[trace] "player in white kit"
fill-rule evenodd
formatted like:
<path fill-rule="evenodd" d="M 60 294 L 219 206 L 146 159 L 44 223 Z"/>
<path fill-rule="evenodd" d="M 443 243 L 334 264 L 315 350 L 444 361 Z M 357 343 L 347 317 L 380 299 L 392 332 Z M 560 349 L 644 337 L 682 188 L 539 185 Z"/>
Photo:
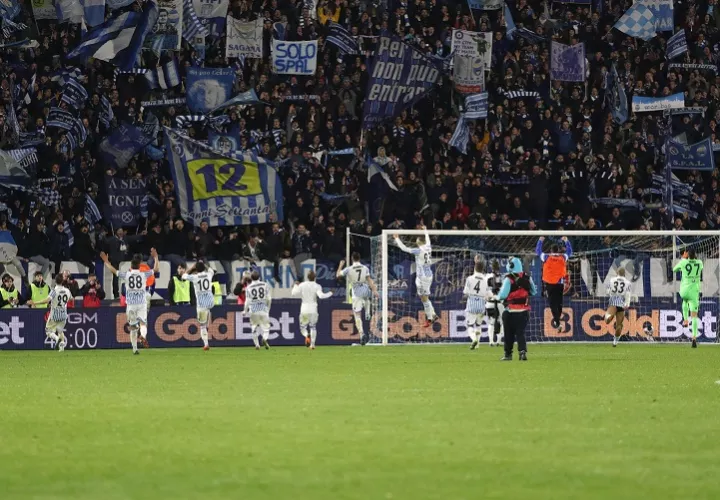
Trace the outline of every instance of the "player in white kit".
<path fill-rule="evenodd" d="M 64 334 L 65 325 L 67 320 L 67 306 L 69 301 L 73 298 L 71 292 L 67 288 L 63 286 L 64 278 L 63 273 L 58 273 L 55 278 L 56 285 L 45 299 L 36 302 L 28 301 L 28 305 L 32 306 L 42 305 L 50 302 L 51 306 L 45 328 L 46 336 L 52 339 L 57 344 L 59 353 L 64 351 L 67 343 Z"/>
<path fill-rule="evenodd" d="M 607 294 L 609 298 L 607 311 L 605 315 L 605 323 L 610 324 L 615 318 L 615 333 L 613 337 L 613 347 L 617 346 L 619 339 L 622 335 L 623 326 L 625 314 L 625 309 L 629 307 L 632 299 L 632 284 L 625 276 L 625 269 L 620 267 L 617 271 L 617 276 L 611 279 L 608 283 L 606 287 Z"/>
<path fill-rule="evenodd" d="M 344 268 L 345 262 L 343 259 L 340 263 L 336 275 L 339 278 L 344 277 L 350 285 L 352 290 L 352 308 L 355 322 L 361 341 L 364 346 L 367 341 L 364 331 L 362 320 L 362 314 L 363 308 L 368 314 L 370 310 L 370 301 L 373 295 L 378 296 L 376 285 L 370 275 L 369 268 L 360 262 L 360 253 L 354 252 L 351 257 L 353 262 L 351 266 Z"/>
<path fill-rule="evenodd" d="M 200 325 L 200 332 L 203 343 L 203 350 L 209 350 L 209 343 L 208 326 L 211 320 L 211 310 L 214 304 L 214 297 L 212 280 L 214 275 L 214 269 L 205 266 L 204 262 L 200 261 L 195 264 L 188 272 L 182 275 L 181 279 L 192 282 L 195 291 L 197 318 Z"/>
<path fill-rule="evenodd" d="M 478 347 L 481 334 L 481 325 L 485 319 L 486 307 L 486 300 L 492 296 L 490 284 L 493 278 L 493 274 L 488 274 L 484 273 L 484 265 L 480 260 L 480 256 L 475 256 L 474 274 L 467 276 L 463 293 L 467 298 L 466 308 L 465 312 L 467 329 L 468 334 L 472 342 L 470 349 L 473 350 Z"/>
<path fill-rule="evenodd" d="M 420 298 L 423 305 L 426 317 L 425 328 L 429 327 L 433 322 L 439 319 L 429 299 L 431 291 L 433 276 L 431 256 L 431 244 L 429 234 L 426 227 L 422 226 L 425 233 L 424 241 L 422 238 L 416 238 L 417 248 L 409 248 L 400 240 L 398 235 L 394 235 L 395 240 L 400 249 L 415 256 L 416 262 L 416 282 L 417 293 Z"/>
<path fill-rule="evenodd" d="M 260 275 L 258 271 L 253 271 L 251 275 L 251 283 L 245 288 L 246 298 L 243 314 L 250 314 L 250 321 L 252 329 L 252 337 L 256 350 L 260 348 L 258 331 L 262 337 L 262 345 L 267 349 L 269 349 L 268 339 L 270 323 L 269 318 L 269 314 L 271 303 L 271 296 L 270 289 L 266 283 L 260 281 Z"/>
<path fill-rule="evenodd" d="M 316 276 L 315 271 L 310 271 L 307 276 L 307 280 L 302 283 L 296 282 L 291 292 L 293 297 L 301 297 L 302 300 L 300 314 L 300 328 L 306 344 L 311 349 L 315 349 L 315 345 L 317 333 L 316 327 L 318 320 L 318 299 L 326 299 L 332 296 L 332 292 L 323 292 L 321 286 L 315 282 Z"/>
<path fill-rule="evenodd" d="M 137 355 L 139 352 L 137 348 L 138 335 L 139 331 L 143 334 L 143 338 L 146 342 L 147 329 L 139 327 L 147 325 L 148 310 L 147 303 L 148 297 L 146 289 L 146 282 L 147 278 L 154 274 L 159 272 L 159 257 L 155 248 L 151 248 L 151 255 L 154 261 L 154 269 L 146 271 L 139 271 L 141 260 L 137 258 L 133 258 L 131 262 L 131 270 L 119 272 L 110 264 L 107 253 L 101 252 L 100 256 L 108 269 L 120 279 L 125 282 L 126 290 L 126 315 L 130 330 L 130 337 L 133 353 Z"/>

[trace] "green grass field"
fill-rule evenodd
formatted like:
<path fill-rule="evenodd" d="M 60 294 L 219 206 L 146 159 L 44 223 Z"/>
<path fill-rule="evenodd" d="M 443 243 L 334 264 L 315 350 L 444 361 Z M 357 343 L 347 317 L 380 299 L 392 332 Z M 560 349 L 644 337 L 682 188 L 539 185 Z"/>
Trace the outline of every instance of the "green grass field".
<path fill-rule="evenodd" d="M 562 345 L 531 346 L 529 363 L 500 363 L 501 351 L 487 347 L 471 353 L 466 346 L 362 348 L 277 348 L 265 353 L 243 348 L 150 350 L 133 357 L 129 351 L 0 352 L 0 499 L 66 499 L 188 498 L 299 499 L 719 499 L 720 417 L 720 350 L 706 345 L 692 351 L 687 345 Z"/>

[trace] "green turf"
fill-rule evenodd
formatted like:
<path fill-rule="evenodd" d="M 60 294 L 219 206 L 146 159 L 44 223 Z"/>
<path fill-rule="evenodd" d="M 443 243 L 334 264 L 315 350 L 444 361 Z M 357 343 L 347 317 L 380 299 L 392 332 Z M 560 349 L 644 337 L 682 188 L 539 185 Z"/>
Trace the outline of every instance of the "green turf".
<path fill-rule="evenodd" d="M 498 349 L 467 350 L 467 346 L 362 348 L 281 348 L 258 352 L 246 348 L 150 350 L 131 357 L 130 351 L 58 352 L 0 352 L 0 498 L 118 499 L 122 498 L 363 499 L 720 499 L 717 471 L 720 454 L 720 384 L 720 349 L 708 346 L 622 345 L 616 349 L 606 345 L 532 345 L 530 362 L 500 363 Z"/>

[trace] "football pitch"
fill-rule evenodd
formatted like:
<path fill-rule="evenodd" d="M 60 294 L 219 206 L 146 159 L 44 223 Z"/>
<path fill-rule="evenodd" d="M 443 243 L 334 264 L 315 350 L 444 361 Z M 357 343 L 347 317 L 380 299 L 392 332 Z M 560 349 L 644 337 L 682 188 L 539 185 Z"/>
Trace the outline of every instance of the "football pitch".
<path fill-rule="evenodd" d="M 691 350 L 688 345 L 562 345 L 530 345 L 529 362 L 500 362 L 501 351 L 486 345 L 472 353 L 467 346 L 354 347 L 280 348 L 257 352 L 249 348 L 199 349 L 149 349 L 134 357 L 129 350 L 50 352 L 0 352 L 0 498 L 7 499 L 305 499 L 720 499 L 720 483 L 717 479 L 720 456 L 720 347 L 706 346 Z"/>

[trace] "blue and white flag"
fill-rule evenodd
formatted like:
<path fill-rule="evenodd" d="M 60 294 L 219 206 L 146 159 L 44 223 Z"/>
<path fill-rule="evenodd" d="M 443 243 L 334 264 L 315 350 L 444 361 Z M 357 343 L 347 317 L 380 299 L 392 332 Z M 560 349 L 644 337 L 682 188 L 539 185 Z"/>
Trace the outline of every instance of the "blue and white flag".
<path fill-rule="evenodd" d="M 226 17 L 228 13 L 229 0 L 192 0 L 195 11 L 198 17 L 210 36 L 215 37 L 221 37 L 225 31 Z"/>
<path fill-rule="evenodd" d="M 237 58 L 241 57 L 260 58 L 264 57 L 263 50 L 263 19 L 259 18 L 253 21 L 244 21 L 228 16 L 227 21 L 226 48 L 226 58 Z"/>
<path fill-rule="evenodd" d="M 143 43 L 144 48 L 151 48 L 154 52 L 159 53 L 165 50 L 179 50 L 181 46 L 183 27 L 183 4 L 182 0 L 157 0 L 158 14 L 157 21 L 148 33 Z"/>
<path fill-rule="evenodd" d="M 318 47 L 317 40 L 307 41 L 281 41 L 272 39 L 272 63 L 273 71 L 277 74 L 304 75 L 314 75 L 316 70 L 317 65 Z"/>
<path fill-rule="evenodd" d="M 439 79 L 441 73 L 437 62 L 411 46 L 406 44 L 396 37 L 384 35 L 379 37 L 376 51 L 370 71 L 363 111 L 363 127 L 367 129 L 395 116 L 422 98 L 432 89 Z"/>
<path fill-rule="evenodd" d="M 674 11 L 673 0 L 641 0 L 652 12 L 655 16 L 656 22 L 655 30 L 658 32 L 674 31 Z"/>
<path fill-rule="evenodd" d="M 158 8 L 156 3 L 151 1 L 145 4 L 145 10 L 141 12 L 135 12 L 131 11 L 123 12 L 112 18 L 102 25 L 90 31 L 82 42 L 72 51 L 67 55 L 68 59 L 76 58 L 86 61 L 92 57 L 112 63 L 122 70 L 130 70 L 133 66 L 147 34 L 154 25 L 158 17 Z"/>
<path fill-rule="evenodd" d="M 506 35 L 508 39 L 513 40 L 514 38 L 514 33 L 517 29 L 514 21 L 512 15 L 511 11 L 506 2 L 504 5 L 504 17 L 506 29 Z"/>
<path fill-rule="evenodd" d="M 6 18 L 10 20 L 14 19 L 20 12 L 20 6 L 18 0 L 0 0 L 0 18 Z"/>
<path fill-rule="evenodd" d="M 272 165 L 261 157 L 249 153 L 224 156 L 219 154 L 211 148 L 169 128 L 165 128 L 165 142 L 181 215 L 185 219 L 196 225 L 205 220 L 211 226 L 228 226 L 258 224 L 284 220 L 283 208 L 282 181 Z"/>
<path fill-rule="evenodd" d="M 545 37 L 534 32 L 526 28 L 522 27 L 518 28 L 514 31 L 514 34 L 519 36 L 523 38 L 529 42 L 533 44 L 539 44 L 545 42 Z"/>
<path fill-rule="evenodd" d="M 37 150 L 36 148 L 23 148 L 6 151 L 14 160 L 16 160 L 23 169 L 26 169 L 38 163 Z"/>
<path fill-rule="evenodd" d="M 669 63 L 668 66 L 668 70 L 678 69 L 688 71 L 692 71 L 696 70 L 701 71 L 710 71 L 717 74 L 717 65 L 713 64 L 705 64 L 683 63 Z"/>
<path fill-rule="evenodd" d="M 632 101 L 632 111 L 637 113 L 644 112 L 650 112 L 667 110 L 685 107 L 684 93 L 680 92 L 669 96 L 656 98 L 651 97 L 633 96 Z"/>
<path fill-rule="evenodd" d="M 470 141 L 470 130 L 465 116 L 461 115 L 457 123 L 456 128 L 449 142 L 450 146 L 454 147 L 464 154 L 467 154 L 467 147 Z"/>
<path fill-rule="evenodd" d="M 89 27 L 94 27 L 103 23 L 105 19 L 105 0 L 80 0 L 83 7 L 85 22 Z"/>
<path fill-rule="evenodd" d="M 134 1 L 136 0 L 106 0 L 106 4 L 107 6 L 111 11 L 119 9 L 123 7 L 126 7 L 136 2 Z"/>
<path fill-rule="evenodd" d="M 164 90 L 170 89 L 177 86 L 181 83 L 181 79 L 177 62 L 173 57 L 163 65 L 156 68 L 145 73 L 145 77 L 151 89 L 160 88 Z"/>
<path fill-rule="evenodd" d="M 8 151 L 0 150 L 0 186 L 6 186 L 25 185 L 29 183 L 30 178 L 25 169 L 21 167 L 20 163 Z"/>
<path fill-rule="evenodd" d="M 55 127 L 60 128 L 66 130 L 70 130 L 73 126 L 75 116 L 71 113 L 62 109 L 58 108 L 51 108 L 48 114 L 47 119 L 47 127 Z"/>
<path fill-rule="evenodd" d="M 497 10 L 501 8 L 503 4 L 503 0 L 468 0 L 468 5 L 470 9 L 477 10 Z"/>
<path fill-rule="evenodd" d="M 126 167 L 132 158 L 153 140 L 154 138 L 146 136 L 141 129 L 133 125 L 123 123 L 101 142 L 98 147 L 98 155 L 103 165 L 112 167 L 118 170 Z"/>
<path fill-rule="evenodd" d="M 72 107 L 76 110 L 80 110 L 84 105 L 88 98 L 88 94 L 85 88 L 76 80 L 70 79 L 65 85 L 62 90 L 61 102 L 65 103 Z"/>
<path fill-rule="evenodd" d="M 2 30 L 3 37 L 8 38 L 15 32 L 24 30 L 28 28 L 27 24 L 21 23 L 16 23 L 12 21 L 8 18 L 3 18 L 0 25 Z"/>
<path fill-rule="evenodd" d="M 520 90 L 514 90 L 512 91 L 505 91 L 504 94 L 508 99 L 516 99 L 528 97 L 537 98 L 541 97 L 540 93 L 536 91 Z"/>
<path fill-rule="evenodd" d="M 581 82 L 585 80 L 586 67 L 585 50 L 584 43 L 579 43 L 573 46 L 569 46 L 553 41 L 551 43 L 551 79 L 560 81 Z"/>
<path fill-rule="evenodd" d="M 247 105 L 258 104 L 262 102 L 258 97 L 254 88 L 247 91 L 242 93 L 241 93 L 220 105 L 209 112 L 210 113 L 232 106 L 243 105 Z"/>
<path fill-rule="evenodd" d="M 107 97 L 103 95 L 100 100 L 100 109 L 98 115 L 99 120 L 105 127 L 109 127 L 111 122 L 114 118 L 114 114 L 111 103 Z"/>
<path fill-rule="evenodd" d="M 671 139 L 668 144 L 667 151 L 667 162 L 670 168 L 676 170 L 688 170 L 711 171 L 715 169 L 713 146 L 710 137 L 691 145 L 685 145 Z"/>
<path fill-rule="evenodd" d="M 667 43 L 666 52 L 666 58 L 669 60 L 682 54 L 686 53 L 688 50 L 686 36 L 685 31 L 686 30 L 682 29 L 676 33 L 669 38 Z"/>
<path fill-rule="evenodd" d="M 229 100 L 231 95 L 235 76 L 233 68 L 209 68 L 189 67 L 187 71 L 186 88 L 188 108 L 194 113 L 207 113 L 217 108 L 221 105 Z"/>
<path fill-rule="evenodd" d="M 193 46 L 197 37 L 204 38 L 209 34 L 200 21 L 194 8 L 192 0 L 183 0 L 183 28 L 182 35 L 185 40 Z"/>
<path fill-rule="evenodd" d="M 214 150 L 224 155 L 240 150 L 239 139 L 237 136 L 233 136 L 226 134 L 221 134 L 212 132 L 208 132 L 208 145 Z"/>
<path fill-rule="evenodd" d="M 643 2 L 637 2 L 630 7 L 617 22 L 614 27 L 620 31 L 632 37 L 641 39 L 647 41 L 656 36 L 656 29 L 657 19 L 652 10 L 647 7 Z"/>
<path fill-rule="evenodd" d="M 628 119 L 628 104 L 625 89 L 618 75 L 615 65 L 613 64 L 609 73 L 608 74 L 608 87 L 606 97 L 609 103 L 611 113 L 616 124 L 624 124 Z"/>
<path fill-rule="evenodd" d="M 191 126 L 195 123 L 201 123 L 207 121 L 207 116 L 202 114 L 192 114 L 188 115 L 178 115 L 175 117 L 176 123 L 177 128 L 183 128 Z"/>
<path fill-rule="evenodd" d="M 78 80 L 84 75 L 81 69 L 74 67 L 69 67 L 53 74 L 50 79 L 52 81 L 58 83 L 60 88 L 63 88 L 71 79 Z"/>
<path fill-rule="evenodd" d="M 86 194 L 85 198 L 85 202 L 84 217 L 89 223 L 94 225 L 102 219 L 102 215 L 95 202 L 89 194 Z"/>
<path fill-rule="evenodd" d="M 464 116 L 468 119 L 483 119 L 487 118 L 489 105 L 488 95 L 487 91 L 479 94 L 468 96 L 465 100 L 465 105 Z"/>
<path fill-rule="evenodd" d="M 329 30 L 326 41 L 333 44 L 339 48 L 342 53 L 347 54 L 355 54 L 359 53 L 359 48 L 358 43 L 346 28 L 339 24 L 332 21 L 329 26 Z"/>
<path fill-rule="evenodd" d="M 55 0 L 55 6 L 57 19 L 60 24 L 67 21 L 71 23 L 80 23 L 84 17 L 84 10 L 79 0 Z"/>

